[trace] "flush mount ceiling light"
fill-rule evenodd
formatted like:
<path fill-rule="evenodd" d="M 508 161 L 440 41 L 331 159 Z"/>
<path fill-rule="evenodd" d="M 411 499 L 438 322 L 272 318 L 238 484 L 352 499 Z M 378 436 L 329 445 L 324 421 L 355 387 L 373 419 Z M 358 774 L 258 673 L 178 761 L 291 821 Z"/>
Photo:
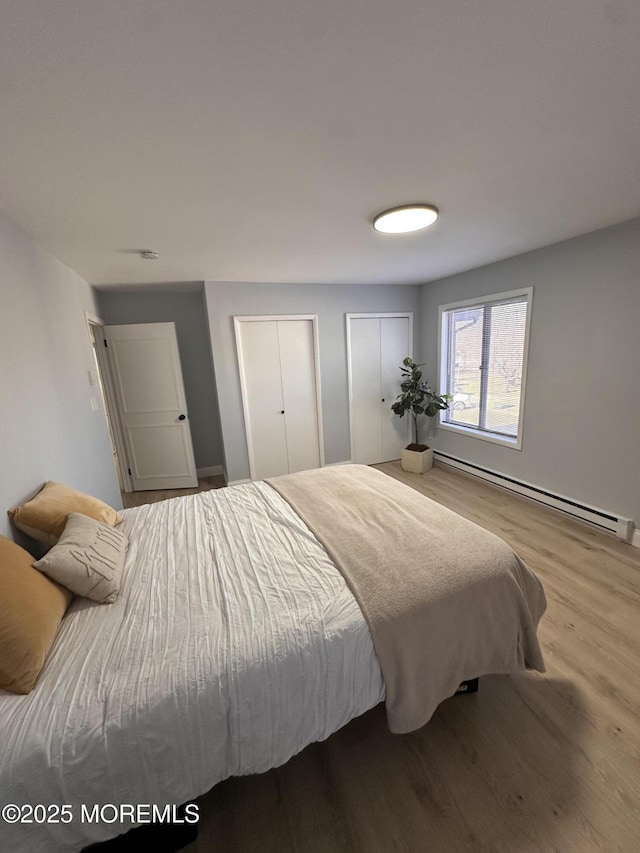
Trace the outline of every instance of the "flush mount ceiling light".
<path fill-rule="evenodd" d="M 431 225 L 438 219 L 439 213 L 437 208 L 431 205 L 421 204 L 410 204 L 387 210 L 379 214 L 374 218 L 373 225 L 374 229 L 382 233 L 391 234 L 403 234 L 423 229 Z"/>
<path fill-rule="evenodd" d="M 154 250 L 141 250 L 139 253 L 140 258 L 150 260 L 155 260 L 159 258 L 159 253 Z"/>

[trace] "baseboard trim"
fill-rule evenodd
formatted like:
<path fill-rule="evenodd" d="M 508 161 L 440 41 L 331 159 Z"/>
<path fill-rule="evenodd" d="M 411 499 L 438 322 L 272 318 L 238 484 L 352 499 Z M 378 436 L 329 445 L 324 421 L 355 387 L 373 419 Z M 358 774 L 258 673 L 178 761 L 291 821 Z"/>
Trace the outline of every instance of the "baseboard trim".
<path fill-rule="evenodd" d="M 237 480 L 233 481 L 227 483 L 228 487 L 244 484 L 252 482 L 250 478 L 246 478 Z"/>
<path fill-rule="evenodd" d="M 325 467 L 331 467 L 344 465 L 353 464 L 352 460 L 348 459 L 350 460 L 338 461 L 340 462 L 327 463 L 326 462 Z"/>
<path fill-rule="evenodd" d="M 635 528 L 631 541 L 631 543 L 634 547 L 639 548 L 640 548 L 640 529 Z"/>
<path fill-rule="evenodd" d="M 224 475 L 224 469 L 222 465 L 215 465 L 201 468 L 197 468 L 196 472 L 198 477 L 201 478 L 220 475 Z"/>
<path fill-rule="evenodd" d="M 632 520 L 599 508 L 578 502 L 574 499 L 552 492 L 537 485 L 518 480 L 500 472 L 485 468 L 450 455 L 434 450 L 434 457 L 438 464 L 456 469 L 554 509 L 572 517 L 586 522 L 613 533 L 620 540 L 640 545 L 639 530 L 632 534 L 634 525 Z"/>

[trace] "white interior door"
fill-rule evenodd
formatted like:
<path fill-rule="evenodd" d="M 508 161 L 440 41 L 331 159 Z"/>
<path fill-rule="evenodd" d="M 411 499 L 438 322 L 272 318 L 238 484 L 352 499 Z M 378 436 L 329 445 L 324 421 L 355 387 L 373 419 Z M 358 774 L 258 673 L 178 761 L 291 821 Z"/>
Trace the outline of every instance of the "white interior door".
<path fill-rule="evenodd" d="M 238 345 L 245 418 L 251 473 L 253 479 L 261 479 L 289 472 L 285 423 L 285 411 L 282 386 L 278 334 L 278 324 L 274 321 L 260 322 L 241 322 Z"/>
<path fill-rule="evenodd" d="M 350 320 L 351 405 L 352 462 L 363 464 L 372 464 L 382 461 L 381 400 L 380 341 L 380 318 L 359 318 Z"/>
<path fill-rule="evenodd" d="M 380 320 L 381 328 L 380 343 L 381 395 L 382 401 L 381 416 L 382 450 L 381 462 L 400 459 L 401 451 L 410 442 L 410 418 L 406 415 L 401 419 L 391 411 L 391 405 L 400 393 L 401 367 L 403 359 L 412 351 L 410 339 L 409 317 L 387 317 Z"/>
<path fill-rule="evenodd" d="M 318 423 L 318 397 L 316 385 L 315 356 L 313 328 L 311 319 L 300 320 L 279 320 L 277 324 L 285 426 L 288 469 L 288 473 L 315 468 L 321 465 Z"/>
<path fill-rule="evenodd" d="M 153 323 L 110 326 L 104 327 L 108 358 L 114 384 L 117 412 L 123 430 L 133 490 L 188 488 L 197 486 L 197 478 L 175 327 L 174 323 Z"/>
<path fill-rule="evenodd" d="M 236 337 L 251 479 L 261 479 L 318 467 L 323 464 L 316 320 L 314 315 L 293 316 L 277 316 L 235 317 Z"/>
<path fill-rule="evenodd" d="M 390 407 L 400 392 L 400 367 L 404 358 L 412 353 L 412 314 L 366 314 L 362 315 L 347 315 L 349 356 L 349 377 L 351 444 L 352 461 L 362 464 L 373 464 L 400 458 L 401 450 L 409 441 L 409 424 L 406 417 L 402 420 L 393 414 Z"/>

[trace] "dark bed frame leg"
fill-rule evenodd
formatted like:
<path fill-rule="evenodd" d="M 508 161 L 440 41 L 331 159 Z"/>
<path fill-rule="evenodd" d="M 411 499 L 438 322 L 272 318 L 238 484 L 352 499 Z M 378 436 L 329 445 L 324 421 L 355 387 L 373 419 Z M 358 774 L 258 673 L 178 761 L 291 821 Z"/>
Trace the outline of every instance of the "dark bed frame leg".
<path fill-rule="evenodd" d="M 479 686 L 479 678 L 475 678 L 470 680 L 464 681 L 460 684 L 456 691 L 454 695 L 473 693 L 477 693 Z"/>

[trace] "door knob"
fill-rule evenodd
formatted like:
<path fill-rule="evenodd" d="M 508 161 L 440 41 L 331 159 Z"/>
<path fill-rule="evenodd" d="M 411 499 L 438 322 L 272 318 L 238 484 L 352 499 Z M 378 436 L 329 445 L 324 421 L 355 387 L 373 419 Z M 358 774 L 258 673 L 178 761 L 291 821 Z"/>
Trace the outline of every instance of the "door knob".
<path fill-rule="evenodd" d="M 385 398 L 382 398 L 382 402 L 385 402 Z"/>
<path fill-rule="evenodd" d="M 186 416 L 184 414 L 180 414 L 182 415 L 179 415 L 178 420 L 182 421 L 186 419 Z"/>
<path fill-rule="evenodd" d="M 281 410 L 280 414 L 281 412 L 281 414 L 285 414 L 285 410 Z"/>

